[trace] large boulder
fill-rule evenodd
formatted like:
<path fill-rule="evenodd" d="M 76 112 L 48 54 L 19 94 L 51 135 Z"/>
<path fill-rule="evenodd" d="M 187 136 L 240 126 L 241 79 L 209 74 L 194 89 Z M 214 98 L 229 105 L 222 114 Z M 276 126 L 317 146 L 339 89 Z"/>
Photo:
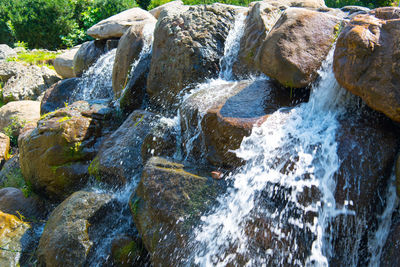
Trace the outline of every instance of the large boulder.
<path fill-rule="evenodd" d="M 56 71 L 62 78 L 71 78 L 75 77 L 75 75 L 73 67 L 73 62 L 75 55 L 78 51 L 80 47 L 81 46 L 76 46 L 72 48 L 61 54 L 56 57 L 53 64 Z"/>
<path fill-rule="evenodd" d="M 85 266 L 86 261 L 93 245 L 93 242 L 89 234 L 91 226 L 100 218 L 105 215 L 105 206 L 111 201 L 111 196 L 106 194 L 98 194 L 90 192 L 79 191 L 73 194 L 58 206 L 51 214 L 47 222 L 40 240 L 37 250 L 38 261 L 41 266 Z"/>
<path fill-rule="evenodd" d="M 399 28 L 400 22 L 400 8 L 392 7 L 374 9 L 368 14 L 363 14 L 355 16 L 339 35 L 336 46 L 334 58 L 334 68 L 335 76 L 339 84 L 354 94 L 360 96 L 366 103 L 370 107 L 385 114 L 394 121 L 400 122 L 400 93 L 398 89 L 400 82 L 400 71 L 398 63 L 400 52 L 398 44 L 400 40 L 400 32 Z"/>
<path fill-rule="evenodd" d="M 214 4 L 190 7 L 187 11 L 179 13 L 178 12 L 160 17 L 157 23 L 154 35 L 153 51 L 151 65 L 147 83 L 147 91 L 152 99 L 152 104 L 161 108 L 172 110 L 171 105 L 176 103 L 177 95 L 189 84 L 203 81 L 207 78 L 211 78 L 216 77 L 219 71 L 219 60 L 223 56 L 224 48 L 224 43 L 229 31 L 233 24 L 235 15 L 237 8 L 231 6 L 220 4 Z"/>
<path fill-rule="evenodd" d="M 34 191 L 56 200 L 62 200 L 85 184 L 88 177 L 88 167 L 90 162 L 96 154 L 100 145 L 103 136 L 107 135 L 111 130 L 113 122 L 112 116 L 113 110 L 107 107 L 108 103 L 93 101 L 78 101 L 71 105 L 62 109 L 44 115 L 35 128 L 30 129 L 24 132 L 19 136 L 18 143 L 20 150 L 20 165 L 25 180 L 31 184 Z"/>
<path fill-rule="evenodd" d="M 256 65 L 259 70 L 280 83 L 286 87 L 299 88 L 308 86 L 318 76 L 317 72 L 330 50 L 335 40 L 335 35 L 339 28 L 340 19 L 335 16 L 320 12 L 309 10 L 302 8 L 288 8 L 282 15 L 264 41 L 258 53 L 259 58 L 256 58 Z"/>
<path fill-rule="evenodd" d="M 114 40 L 99 40 L 89 41 L 82 44 L 79 49 L 75 54 L 73 61 L 73 69 L 75 77 L 80 77 L 85 71 L 89 69 L 89 67 L 95 63 L 100 56 L 113 49 L 118 46 L 118 40 Z"/>
<path fill-rule="evenodd" d="M 3 60 L 5 60 L 10 57 L 16 57 L 17 55 L 17 54 L 12 48 L 5 44 L 0 44 L 0 61 Z"/>
<path fill-rule="evenodd" d="M 80 80 L 79 78 L 72 78 L 66 79 L 60 81 L 49 88 L 45 93 L 41 101 L 40 110 L 40 114 L 45 114 L 56 110 L 64 107 L 67 105 L 71 104 L 77 100 L 75 96 L 77 91 Z"/>
<path fill-rule="evenodd" d="M 200 176 L 192 173 L 184 168 L 182 164 L 172 162 L 162 158 L 152 157 L 148 162 L 143 170 L 142 177 L 136 191 L 132 196 L 130 200 L 130 208 L 137 228 L 145 246 L 150 254 L 152 264 L 156 266 L 181 266 L 181 260 L 185 260 L 190 255 L 186 245 L 190 241 L 192 227 L 199 222 L 199 218 L 203 212 L 213 204 L 218 194 L 223 187 L 223 181 L 218 182 L 209 177 Z"/>
<path fill-rule="evenodd" d="M 29 224 L 24 222 L 20 219 L 14 215 L 8 214 L 0 211 L 0 247 L 2 248 L 0 251 L 0 266 L 18 266 L 24 244 L 24 236 L 30 228 Z"/>
<path fill-rule="evenodd" d="M 92 37 L 98 39 L 103 39 L 118 38 L 122 36 L 128 28 L 134 25 L 142 22 L 146 20 L 153 20 L 155 17 L 148 12 L 140 8 L 133 8 L 128 10 L 127 10 L 101 21 L 93 26 L 87 30 L 87 34 Z"/>
<path fill-rule="evenodd" d="M 35 123 L 39 120 L 40 116 L 40 101 L 23 100 L 25 101 L 16 101 L 10 102 L 0 108 L 0 131 L 4 131 L 7 126 L 15 127 L 20 127 L 28 123 Z M 18 129 L 11 129 L 17 132 L 21 129 L 17 128 Z"/>
<path fill-rule="evenodd" d="M 10 63 L 11 67 L 16 70 L 11 77 L 8 78 L 4 85 L 2 90 L 3 94 L 3 100 L 6 102 L 20 100 L 37 100 L 40 96 L 43 93 L 53 84 L 60 80 L 60 78 L 55 71 L 48 68 L 44 66 L 40 67 L 33 65 L 28 66 L 24 66 L 20 63 Z M 18 67 L 15 65 L 19 65 Z"/>
<path fill-rule="evenodd" d="M 158 115 L 148 112 L 139 110 L 133 112 L 125 121 L 103 144 L 98 154 L 89 167 L 89 172 L 99 180 L 104 181 L 113 185 L 121 185 L 131 181 L 138 175 L 147 159 L 153 155 L 158 155 L 171 156 L 175 153 L 176 143 L 173 127 L 163 120 Z"/>
<path fill-rule="evenodd" d="M 180 0 L 174 0 L 176 1 L 172 1 L 157 7 L 149 11 L 149 13 L 153 15 L 156 19 L 158 19 L 161 13 L 161 12 L 166 11 L 168 12 L 170 10 L 174 11 L 175 10 L 180 10 L 185 9 L 184 3 Z"/>
<path fill-rule="evenodd" d="M 289 107 L 307 99 L 307 95 L 301 95 L 296 93 L 291 96 L 290 90 L 279 86 L 267 79 L 257 79 L 255 80 L 243 80 L 239 82 L 222 82 L 218 81 L 214 84 L 206 85 L 186 99 L 180 109 L 181 118 L 182 140 L 184 151 L 188 156 L 198 160 L 205 157 L 211 164 L 221 167 L 237 167 L 243 163 L 232 150 L 238 149 L 244 137 L 249 136 L 254 125 L 260 124 L 266 120 L 270 114 L 282 107 Z"/>
<path fill-rule="evenodd" d="M 152 40 L 152 36 L 156 22 L 157 22 L 155 18 L 150 18 L 143 21 L 137 22 L 125 31 L 124 35 L 120 39 L 116 53 L 113 69 L 113 75 L 112 79 L 114 94 L 116 98 L 120 97 L 122 91 L 127 84 L 128 80 L 132 67 L 132 63 L 140 59 L 141 53 L 143 49 L 147 47 L 148 51 Z"/>

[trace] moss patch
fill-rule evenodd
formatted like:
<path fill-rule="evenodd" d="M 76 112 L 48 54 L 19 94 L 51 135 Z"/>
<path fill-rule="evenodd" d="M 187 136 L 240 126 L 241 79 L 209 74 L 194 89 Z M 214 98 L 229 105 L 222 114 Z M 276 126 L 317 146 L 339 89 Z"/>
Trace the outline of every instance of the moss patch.
<path fill-rule="evenodd" d="M 20 53 L 15 57 L 7 58 L 7 61 L 14 61 L 29 65 L 45 66 L 49 68 L 54 70 L 53 63 L 54 59 L 59 55 L 59 53 L 50 51 L 42 50 L 37 50 L 35 51 L 29 51 Z"/>
<path fill-rule="evenodd" d="M 90 176 L 93 176 L 96 180 L 100 182 L 101 180 L 101 178 L 99 168 L 100 163 L 98 158 L 96 157 L 90 164 L 88 168 L 88 172 Z"/>

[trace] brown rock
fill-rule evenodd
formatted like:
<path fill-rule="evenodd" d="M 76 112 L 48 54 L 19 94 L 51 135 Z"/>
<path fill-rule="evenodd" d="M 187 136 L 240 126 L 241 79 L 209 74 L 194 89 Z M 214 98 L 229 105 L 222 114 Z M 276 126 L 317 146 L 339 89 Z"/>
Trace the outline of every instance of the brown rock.
<path fill-rule="evenodd" d="M 119 99 L 122 91 L 128 82 L 128 76 L 131 70 L 131 66 L 133 62 L 139 59 L 139 56 L 145 43 L 146 42 L 150 42 L 150 36 L 151 36 L 156 23 L 156 18 L 151 18 L 141 21 L 135 22 L 130 28 L 126 30 L 124 34 L 121 38 L 119 42 L 114 63 L 112 80 L 113 84 L 114 96 Z"/>
<path fill-rule="evenodd" d="M 300 8 L 288 8 L 282 15 L 266 38 L 258 54 L 260 57 L 256 59 L 256 67 L 262 72 L 287 87 L 298 88 L 305 87 L 317 78 L 317 71 L 330 50 L 335 39 L 335 33 L 338 29 L 340 18 L 324 13 Z"/>
<path fill-rule="evenodd" d="M 174 0 L 176 1 L 172 1 L 157 7 L 149 11 L 149 13 L 153 15 L 157 20 L 162 12 L 164 11 L 168 12 L 169 10 L 173 11 L 176 10 L 180 10 L 184 9 L 189 8 L 188 6 L 184 6 L 183 2 L 180 0 Z"/>
<path fill-rule="evenodd" d="M 3 167 L 4 163 L 8 160 L 10 156 L 9 152 L 10 148 L 10 138 L 6 135 L 2 133 L 0 133 L 0 169 Z"/>
<path fill-rule="evenodd" d="M 75 55 L 78 51 L 80 47 L 81 46 L 76 46 L 72 48 L 57 56 L 54 61 L 54 67 L 57 73 L 63 78 L 71 78 L 75 77 L 75 75 L 73 67 L 73 60 Z"/>
<path fill-rule="evenodd" d="M 400 122 L 400 92 L 398 89 L 400 85 L 400 69 L 399 67 L 400 45 L 400 8 L 395 7 L 377 8 L 368 14 L 363 14 L 355 16 L 343 30 L 338 38 L 334 58 L 334 68 L 335 76 L 339 84 L 354 94 L 360 96 L 366 103 L 370 107 L 385 114 L 394 121 Z"/>
<path fill-rule="evenodd" d="M 28 218 L 28 220 L 33 218 L 37 218 L 40 209 L 39 204 L 36 200 L 30 197 L 26 197 L 20 189 L 9 187 L 0 189 L 0 211 L 17 216 L 21 215 Z"/>

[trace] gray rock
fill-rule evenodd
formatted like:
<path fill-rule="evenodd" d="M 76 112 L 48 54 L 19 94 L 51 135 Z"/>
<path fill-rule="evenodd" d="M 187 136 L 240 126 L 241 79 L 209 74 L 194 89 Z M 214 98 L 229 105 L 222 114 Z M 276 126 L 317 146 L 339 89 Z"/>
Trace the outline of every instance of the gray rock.
<path fill-rule="evenodd" d="M 5 60 L 10 57 L 16 57 L 17 55 L 17 53 L 11 48 L 8 45 L 4 44 L 0 44 L 0 61 L 3 60 Z"/>
<path fill-rule="evenodd" d="M 57 73 L 63 78 L 71 78 L 75 77 L 75 75 L 73 67 L 73 63 L 74 57 L 78 50 L 79 50 L 80 46 L 76 46 L 60 55 L 58 55 L 54 61 L 54 67 Z"/>

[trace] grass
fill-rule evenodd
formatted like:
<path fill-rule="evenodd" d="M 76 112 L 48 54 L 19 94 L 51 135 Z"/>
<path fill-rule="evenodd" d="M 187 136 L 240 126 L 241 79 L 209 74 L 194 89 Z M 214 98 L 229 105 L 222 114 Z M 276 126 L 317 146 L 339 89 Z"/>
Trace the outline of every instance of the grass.
<path fill-rule="evenodd" d="M 15 168 L 6 174 L 5 173 L 6 179 L 1 185 L 0 183 L 0 188 L 10 187 L 17 188 L 21 189 L 25 197 L 29 197 L 32 193 L 32 185 L 28 182 L 26 182 L 23 176 L 20 168 Z"/>
<path fill-rule="evenodd" d="M 50 51 L 42 50 L 35 50 L 33 51 L 28 51 L 20 53 L 15 57 L 7 58 L 7 61 L 13 61 L 23 63 L 29 65 L 45 66 L 49 68 L 54 70 L 53 63 L 52 63 L 59 53 Z"/>

